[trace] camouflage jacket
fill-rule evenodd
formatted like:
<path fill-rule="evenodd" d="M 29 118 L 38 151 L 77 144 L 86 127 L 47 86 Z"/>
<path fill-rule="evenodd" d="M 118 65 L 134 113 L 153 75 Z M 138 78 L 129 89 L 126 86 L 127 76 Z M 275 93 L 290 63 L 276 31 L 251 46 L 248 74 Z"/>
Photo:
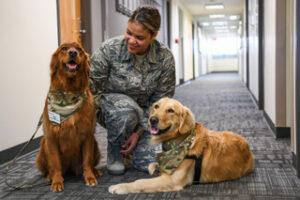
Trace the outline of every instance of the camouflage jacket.
<path fill-rule="evenodd" d="M 145 110 L 147 110 L 151 105 L 153 103 L 162 97 L 166 96 L 171 97 L 174 95 L 175 85 L 175 64 L 173 56 L 170 50 L 161 43 L 156 40 L 151 44 L 149 49 L 146 54 L 144 59 L 140 66 L 135 65 L 135 61 L 136 59 L 134 55 L 129 53 L 127 49 L 127 45 L 124 39 L 124 36 L 120 36 L 108 40 L 102 44 L 100 48 L 91 56 L 91 69 L 90 78 L 92 91 L 96 99 L 95 103 L 100 102 L 97 100 L 102 94 L 109 93 L 121 93 L 129 96 L 137 102 L 139 106 Z"/>

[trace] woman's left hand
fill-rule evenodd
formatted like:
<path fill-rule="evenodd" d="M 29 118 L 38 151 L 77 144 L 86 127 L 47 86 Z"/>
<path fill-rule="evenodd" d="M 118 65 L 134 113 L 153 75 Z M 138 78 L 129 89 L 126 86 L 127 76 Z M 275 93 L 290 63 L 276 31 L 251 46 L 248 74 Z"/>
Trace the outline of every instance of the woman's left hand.
<path fill-rule="evenodd" d="M 120 152 L 125 155 L 127 155 L 133 151 L 137 144 L 139 138 L 139 134 L 135 132 L 134 131 L 131 135 L 125 142 L 122 146 L 122 150 Z"/>

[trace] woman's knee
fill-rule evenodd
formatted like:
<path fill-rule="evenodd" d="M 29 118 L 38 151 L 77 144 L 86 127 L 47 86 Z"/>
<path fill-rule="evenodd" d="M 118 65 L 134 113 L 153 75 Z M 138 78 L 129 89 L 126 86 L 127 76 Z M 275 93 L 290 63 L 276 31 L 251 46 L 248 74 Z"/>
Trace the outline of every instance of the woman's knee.
<path fill-rule="evenodd" d="M 143 111 L 133 99 L 125 95 L 121 94 L 110 94 L 105 96 L 103 96 L 100 101 L 101 111 L 101 117 L 99 113 L 97 117 L 99 121 L 100 120 L 104 121 L 105 123 L 110 122 L 117 122 L 121 120 L 123 122 L 130 122 L 130 123 L 141 120 L 143 116 Z"/>

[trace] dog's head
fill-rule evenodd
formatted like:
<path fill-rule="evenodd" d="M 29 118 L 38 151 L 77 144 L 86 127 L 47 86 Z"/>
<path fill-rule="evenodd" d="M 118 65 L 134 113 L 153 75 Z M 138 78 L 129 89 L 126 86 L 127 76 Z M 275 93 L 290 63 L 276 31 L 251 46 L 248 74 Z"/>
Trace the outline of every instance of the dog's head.
<path fill-rule="evenodd" d="M 188 108 L 184 106 L 178 101 L 174 99 L 167 98 L 163 98 L 158 101 L 154 103 L 150 109 L 150 113 L 148 123 L 150 133 L 154 136 L 167 138 L 171 138 L 178 134 L 184 134 L 188 132 L 195 127 L 195 119 L 193 114 Z"/>
<path fill-rule="evenodd" d="M 77 43 L 73 42 L 75 43 L 65 43 L 60 46 L 55 52 L 52 56 L 50 67 L 51 72 L 51 78 L 73 78 L 82 73 L 88 77 L 90 65 L 89 62 L 89 57 L 82 47 L 82 46 Z"/>

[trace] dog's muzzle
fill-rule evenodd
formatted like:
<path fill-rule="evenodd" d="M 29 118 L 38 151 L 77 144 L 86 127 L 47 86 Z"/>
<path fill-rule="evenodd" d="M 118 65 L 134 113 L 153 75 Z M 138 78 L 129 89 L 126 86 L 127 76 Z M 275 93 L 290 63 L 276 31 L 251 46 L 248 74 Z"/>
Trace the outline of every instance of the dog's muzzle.
<path fill-rule="evenodd" d="M 66 64 L 65 62 L 65 67 L 66 71 L 70 72 L 74 72 L 78 70 L 79 69 L 79 65 L 76 61 L 77 55 L 78 57 L 78 52 L 75 50 L 71 50 L 69 51 L 68 52 L 69 60 Z"/>
<path fill-rule="evenodd" d="M 158 127 L 159 119 L 156 117 L 150 117 L 149 121 L 150 123 L 150 134 L 153 135 L 160 135 L 168 131 L 171 127 L 171 125 L 168 127 L 164 129 L 159 129 Z"/>

